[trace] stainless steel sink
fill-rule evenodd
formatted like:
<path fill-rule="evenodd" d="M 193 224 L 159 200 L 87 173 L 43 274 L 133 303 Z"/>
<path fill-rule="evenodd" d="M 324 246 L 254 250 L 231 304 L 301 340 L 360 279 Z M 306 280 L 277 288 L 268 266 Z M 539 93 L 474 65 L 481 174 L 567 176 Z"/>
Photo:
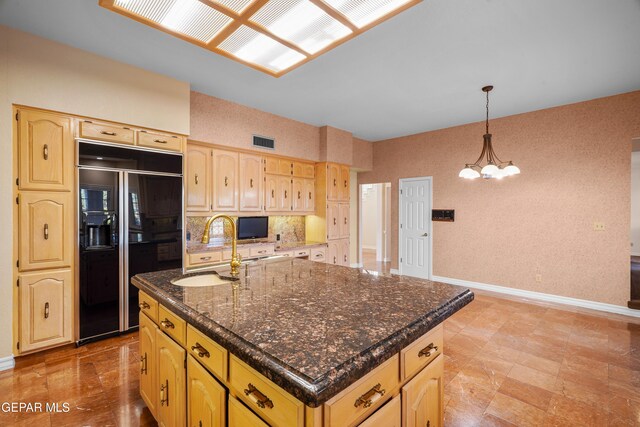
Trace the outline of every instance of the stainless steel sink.
<path fill-rule="evenodd" d="M 219 275 L 215 274 L 206 274 L 200 275 L 192 276 L 180 279 L 175 279 L 170 282 L 176 286 L 187 287 L 197 287 L 216 286 L 231 283 L 235 280 L 222 279 Z"/>

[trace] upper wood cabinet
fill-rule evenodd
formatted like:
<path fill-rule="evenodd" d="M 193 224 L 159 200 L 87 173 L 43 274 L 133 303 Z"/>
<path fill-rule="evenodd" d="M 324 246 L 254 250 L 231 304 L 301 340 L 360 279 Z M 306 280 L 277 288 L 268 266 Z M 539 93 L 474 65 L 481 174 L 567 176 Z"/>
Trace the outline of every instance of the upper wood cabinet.
<path fill-rule="evenodd" d="M 350 170 L 349 166 L 344 165 L 340 165 L 340 178 L 338 184 L 338 199 L 341 201 L 349 201 L 350 191 Z"/>
<path fill-rule="evenodd" d="M 157 411 L 157 420 L 159 426 L 168 427 L 180 427 L 185 425 L 186 419 L 185 366 L 184 367 L 186 353 L 184 349 L 161 331 L 157 328 L 156 333 L 156 357 L 158 369 L 156 393 L 158 397 Z"/>
<path fill-rule="evenodd" d="M 349 221 L 350 215 L 350 205 L 346 203 L 339 203 L 339 222 L 338 226 L 339 230 L 339 238 L 348 238 L 350 234 L 350 225 Z"/>
<path fill-rule="evenodd" d="M 275 157 L 265 157 L 265 173 L 278 175 L 291 176 L 292 174 L 292 164 L 291 160 Z"/>
<path fill-rule="evenodd" d="M 217 427 L 224 427 L 226 424 L 226 390 L 191 356 L 187 356 L 187 375 L 188 419 L 187 426 Z"/>
<path fill-rule="evenodd" d="M 279 210 L 279 198 L 277 197 L 278 191 L 278 183 L 281 177 L 276 175 L 266 175 L 265 178 L 265 211 L 270 212 L 274 212 Z"/>
<path fill-rule="evenodd" d="M 340 224 L 340 205 L 336 202 L 329 202 L 327 205 L 327 239 L 337 239 L 341 237 L 340 232 L 342 228 Z"/>
<path fill-rule="evenodd" d="M 440 355 L 428 365 L 421 372 L 402 388 L 402 403 L 404 423 L 405 427 L 421 427 L 425 426 L 434 427 L 441 427 L 444 425 L 443 418 L 443 395 L 444 385 L 443 381 L 444 369 L 443 355 Z"/>
<path fill-rule="evenodd" d="M 82 138 L 133 145 L 135 142 L 135 131 L 132 129 L 126 126 L 110 123 L 100 123 L 87 120 L 82 120 L 79 124 L 79 136 Z"/>
<path fill-rule="evenodd" d="M 292 209 L 291 178 L 281 176 L 277 178 L 276 195 L 277 211 L 284 212 L 291 211 Z"/>
<path fill-rule="evenodd" d="M 196 145 L 189 145 L 187 150 L 186 169 L 186 183 L 187 211 L 202 212 L 208 212 L 211 208 L 211 149 Z"/>
<path fill-rule="evenodd" d="M 236 152 L 215 149 L 212 150 L 213 166 L 213 211 L 238 211 L 238 153 Z"/>
<path fill-rule="evenodd" d="M 19 196 L 19 267 L 20 271 L 50 268 L 70 267 L 72 262 L 73 230 L 73 209 L 71 193 L 43 192 L 22 192 Z"/>
<path fill-rule="evenodd" d="M 140 394 L 152 414 L 157 418 L 157 413 L 158 395 L 157 391 L 158 383 L 156 378 L 157 374 L 156 351 L 156 334 L 158 330 L 157 326 L 141 311 L 139 315 L 139 339 L 140 371 Z"/>
<path fill-rule="evenodd" d="M 309 178 L 311 179 L 315 177 L 315 167 L 314 163 L 308 163 L 304 162 L 294 161 L 292 164 L 292 173 L 294 177 L 305 178 Z"/>
<path fill-rule="evenodd" d="M 340 165 L 336 164 L 328 163 L 327 166 L 327 176 L 326 174 L 327 182 L 327 200 L 339 200 L 340 196 L 340 189 L 339 185 L 340 177 Z"/>
<path fill-rule="evenodd" d="M 137 145 L 144 147 L 164 150 L 177 151 L 182 151 L 184 141 L 184 137 L 179 135 L 162 133 L 143 130 L 137 131 Z"/>
<path fill-rule="evenodd" d="M 18 123 L 18 150 L 19 164 L 18 181 L 20 190 L 54 190 L 71 191 L 73 184 L 74 156 L 74 144 L 72 130 L 72 119 L 68 116 L 47 112 L 23 109 L 17 111 Z"/>
<path fill-rule="evenodd" d="M 263 207 L 262 198 L 262 185 L 263 180 L 262 175 L 262 156 L 239 153 L 239 160 L 240 186 L 239 192 L 240 194 L 240 211 L 261 211 Z"/>
<path fill-rule="evenodd" d="M 62 271 L 21 274 L 19 278 L 20 319 L 19 338 L 22 353 L 71 342 L 73 338 L 72 330 L 72 302 L 73 282 L 71 269 Z"/>
<path fill-rule="evenodd" d="M 304 189 L 305 207 L 305 211 L 312 213 L 315 213 L 315 180 L 311 179 L 304 179 Z"/>
<path fill-rule="evenodd" d="M 291 179 L 292 185 L 291 184 L 292 203 L 292 210 L 295 212 L 306 212 L 306 207 L 305 186 L 304 179 L 296 178 Z"/>

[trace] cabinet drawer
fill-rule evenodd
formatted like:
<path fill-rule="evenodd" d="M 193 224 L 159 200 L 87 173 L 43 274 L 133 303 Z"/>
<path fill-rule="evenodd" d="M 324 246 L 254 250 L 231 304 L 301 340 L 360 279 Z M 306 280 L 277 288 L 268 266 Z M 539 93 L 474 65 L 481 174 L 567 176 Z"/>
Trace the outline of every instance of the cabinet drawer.
<path fill-rule="evenodd" d="M 250 250 L 250 256 L 253 257 L 258 257 L 272 255 L 275 253 L 275 249 L 272 245 L 270 246 L 263 246 L 252 248 Z"/>
<path fill-rule="evenodd" d="M 151 319 L 156 323 L 158 323 L 158 305 L 157 301 L 142 291 L 139 291 L 139 297 L 138 295 L 139 303 L 139 307 L 142 313 L 143 312 Z"/>
<path fill-rule="evenodd" d="M 183 140 L 182 136 L 150 132 L 148 131 L 139 131 L 137 134 L 137 145 L 144 147 L 175 151 L 182 151 Z"/>
<path fill-rule="evenodd" d="M 401 399 L 399 394 L 359 425 L 359 427 L 377 427 L 381 426 L 388 427 L 401 427 Z"/>
<path fill-rule="evenodd" d="M 401 362 L 401 379 L 406 380 L 412 376 L 442 353 L 443 345 L 443 330 L 441 324 L 403 349 L 400 354 Z"/>
<path fill-rule="evenodd" d="M 276 255 L 286 257 L 295 257 L 295 252 L 293 251 L 278 251 L 277 250 Z"/>
<path fill-rule="evenodd" d="M 189 265 L 194 266 L 192 265 L 206 264 L 218 262 L 222 261 L 222 251 L 214 251 L 210 252 L 204 252 L 198 253 L 188 254 L 188 259 Z"/>
<path fill-rule="evenodd" d="M 299 250 L 295 250 L 294 252 L 294 256 L 297 257 L 302 257 L 309 256 L 310 253 L 309 249 L 301 249 Z"/>
<path fill-rule="evenodd" d="M 242 259 L 246 259 L 251 257 L 249 248 L 239 248 L 237 249 L 237 253 L 241 258 Z M 224 250 L 223 253 L 222 260 L 225 261 L 230 261 L 232 257 L 232 250 L 228 249 L 230 250 Z"/>
<path fill-rule="evenodd" d="M 241 402 L 232 396 L 229 396 L 228 403 L 228 414 L 229 418 L 228 423 L 229 427 L 270 427 L 265 423 Z"/>
<path fill-rule="evenodd" d="M 271 424 L 278 427 L 304 426 L 304 405 L 288 393 L 232 355 L 231 354 L 229 366 L 229 383 L 239 397 L 254 411 Z"/>
<path fill-rule="evenodd" d="M 161 305 L 159 307 L 159 320 L 160 330 L 166 333 L 176 340 L 180 345 L 185 346 L 186 338 L 186 322 L 170 311 Z"/>
<path fill-rule="evenodd" d="M 355 425 L 374 412 L 388 397 L 394 393 L 399 384 L 399 358 L 397 354 L 330 400 L 325 405 L 325 427 L 351 426 Z"/>
<path fill-rule="evenodd" d="M 326 247 L 323 247 L 319 248 L 313 248 L 310 250 L 310 254 L 309 259 L 313 261 L 321 262 L 325 262 L 326 256 Z"/>
<path fill-rule="evenodd" d="M 221 380 L 226 382 L 227 376 L 227 351 L 213 340 L 191 326 L 187 324 L 187 349 L 190 354 L 210 371 L 220 378 Z"/>
<path fill-rule="evenodd" d="M 80 124 L 80 137 L 85 138 L 127 144 L 134 144 L 134 131 L 128 128 L 114 125 L 94 123 L 89 121 L 82 121 Z"/>
<path fill-rule="evenodd" d="M 307 178 L 311 178 L 311 179 L 315 177 L 315 164 L 311 163 L 307 163 L 297 162 L 293 161 L 293 176 L 296 177 Z"/>

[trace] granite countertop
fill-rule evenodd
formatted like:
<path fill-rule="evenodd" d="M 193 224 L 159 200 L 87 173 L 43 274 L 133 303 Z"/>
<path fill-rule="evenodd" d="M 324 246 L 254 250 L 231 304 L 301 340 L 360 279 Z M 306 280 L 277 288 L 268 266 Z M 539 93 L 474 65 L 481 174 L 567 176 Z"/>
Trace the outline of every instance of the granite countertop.
<path fill-rule="evenodd" d="M 326 243 L 309 241 L 304 241 L 302 242 L 296 242 L 276 243 L 275 251 L 277 252 L 282 251 L 286 251 L 295 250 L 313 247 L 320 246 L 326 246 Z"/>
<path fill-rule="evenodd" d="M 133 284 L 157 299 L 160 303 L 310 407 L 317 407 L 344 389 L 473 300 L 473 293 L 466 288 L 403 276 L 370 274 L 363 270 L 292 258 L 272 258 L 241 265 L 240 279 L 233 283 L 215 286 L 186 288 L 173 285 L 169 281 L 183 276 L 181 269 L 141 274 L 132 279 Z M 223 277 L 229 274 L 228 266 L 215 270 Z"/>
<path fill-rule="evenodd" d="M 231 245 L 207 244 L 196 242 L 189 242 L 187 249 L 187 253 L 197 253 L 210 251 L 223 250 L 231 250 Z M 240 248 L 244 245 L 261 246 L 274 245 L 274 242 L 238 242 L 236 247 Z"/>

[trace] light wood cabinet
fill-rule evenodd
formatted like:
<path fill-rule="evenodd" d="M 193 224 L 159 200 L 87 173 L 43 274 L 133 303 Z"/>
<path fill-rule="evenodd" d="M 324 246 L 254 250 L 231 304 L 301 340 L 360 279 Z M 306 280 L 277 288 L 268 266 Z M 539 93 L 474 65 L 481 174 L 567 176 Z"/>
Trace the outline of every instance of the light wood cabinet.
<path fill-rule="evenodd" d="M 269 212 L 273 212 L 278 210 L 278 200 L 276 196 L 278 181 L 279 177 L 276 175 L 265 175 L 265 194 L 264 198 L 265 202 L 265 211 Z"/>
<path fill-rule="evenodd" d="M 359 427 L 401 427 L 401 416 L 402 412 L 400 395 L 398 395 L 390 401 L 359 425 Z"/>
<path fill-rule="evenodd" d="M 339 185 L 340 177 L 340 165 L 331 163 L 327 163 L 327 180 L 326 184 L 327 188 L 327 200 L 334 201 L 340 200 L 340 189 Z"/>
<path fill-rule="evenodd" d="M 434 427 L 441 427 L 444 425 L 443 420 L 443 398 L 444 386 L 443 381 L 444 367 L 443 356 L 440 355 L 428 365 L 409 382 L 402 389 L 402 405 L 405 422 L 403 427 L 421 427 L 425 426 Z"/>
<path fill-rule="evenodd" d="M 156 341 L 156 336 L 158 329 L 151 319 L 141 311 L 139 317 L 139 344 L 140 366 L 140 395 L 153 415 L 157 418 L 157 406 L 158 402 L 157 385 Z"/>
<path fill-rule="evenodd" d="M 18 154 L 19 162 L 18 181 L 20 190 L 54 190 L 71 191 L 73 186 L 74 146 L 71 117 L 48 112 L 29 110 L 18 110 Z"/>
<path fill-rule="evenodd" d="M 297 161 L 292 161 L 292 175 L 295 177 L 304 178 L 308 178 L 313 179 L 315 176 L 315 165 L 312 163 L 301 162 Z"/>
<path fill-rule="evenodd" d="M 306 199 L 304 190 L 305 190 L 304 180 L 300 178 L 293 178 L 291 187 L 292 199 L 292 210 L 295 212 L 306 212 Z"/>
<path fill-rule="evenodd" d="M 326 262 L 330 264 L 340 265 L 340 252 L 341 248 L 340 246 L 340 242 L 336 240 L 332 240 L 328 242 L 327 257 Z"/>
<path fill-rule="evenodd" d="M 112 123 L 100 123 L 87 120 L 84 120 L 79 122 L 79 136 L 83 138 L 132 145 L 135 143 L 135 132 L 129 127 Z"/>
<path fill-rule="evenodd" d="M 178 135 L 147 131 L 145 130 L 141 130 L 136 132 L 136 142 L 138 146 L 162 150 L 175 151 L 181 152 L 184 141 L 184 137 Z"/>
<path fill-rule="evenodd" d="M 311 213 L 315 213 L 315 181 L 311 179 L 304 179 L 304 190 L 303 192 L 305 200 L 305 211 Z"/>
<path fill-rule="evenodd" d="M 279 212 L 283 213 L 287 212 L 291 212 L 292 208 L 291 191 L 291 178 L 289 177 L 274 175 L 267 175 L 266 179 L 265 194 L 266 201 L 265 210 L 269 212 Z"/>
<path fill-rule="evenodd" d="M 185 182 L 186 180 L 187 202 L 186 211 L 199 212 L 208 212 L 211 207 L 211 203 L 210 199 L 211 193 L 211 150 L 197 145 L 189 145 L 187 150 L 186 173 Z"/>
<path fill-rule="evenodd" d="M 263 206 L 262 199 L 263 194 L 262 189 L 262 172 L 263 168 L 262 163 L 262 158 L 259 156 L 240 153 L 239 158 L 240 188 L 240 205 L 239 207 L 240 211 L 261 211 Z"/>
<path fill-rule="evenodd" d="M 319 247 L 317 248 L 311 248 L 309 258 L 309 260 L 319 262 L 326 262 L 327 254 L 327 248 L 325 247 Z"/>
<path fill-rule="evenodd" d="M 265 173 L 268 174 L 288 176 L 292 176 L 292 164 L 291 160 L 275 157 L 265 157 Z"/>
<path fill-rule="evenodd" d="M 344 266 L 349 267 L 350 265 L 350 243 L 348 238 L 346 239 L 341 239 L 339 244 L 340 248 L 340 264 Z"/>
<path fill-rule="evenodd" d="M 224 427 L 226 424 L 226 390 L 191 356 L 187 356 L 187 379 L 188 415 L 187 425 L 198 427 Z"/>
<path fill-rule="evenodd" d="M 349 201 L 350 195 L 350 168 L 345 165 L 340 165 L 340 178 L 338 184 L 338 199 L 341 201 Z"/>
<path fill-rule="evenodd" d="M 185 380 L 185 350 L 168 336 L 159 330 L 156 330 L 156 357 L 158 370 L 157 383 L 157 393 L 158 398 L 157 409 L 157 420 L 159 426 L 168 427 L 177 427 L 184 426 L 186 421 L 186 403 Z"/>
<path fill-rule="evenodd" d="M 349 204 L 344 203 L 340 203 L 339 206 L 339 237 L 342 238 L 349 238 L 350 232 L 350 221 L 349 223 L 350 215 L 350 208 Z"/>
<path fill-rule="evenodd" d="M 213 211 L 238 211 L 238 187 L 237 183 L 238 175 L 238 153 L 229 151 L 215 149 L 212 150 L 213 166 Z"/>
<path fill-rule="evenodd" d="M 70 267 L 72 262 L 73 230 L 73 210 L 71 193 L 51 192 L 25 192 L 19 194 L 19 267 L 20 271 L 50 268 Z"/>
<path fill-rule="evenodd" d="M 72 273 L 69 269 L 62 271 L 21 274 L 19 278 L 20 306 L 20 322 L 19 337 L 22 353 L 61 344 L 72 342 L 72 294 L 73 290 Z"/>
<path fill-rule="evenodd" d="M 340 212 L 340 205 L 336 202 L 329 202 L 327 205 L 327 236 L 328 240 L 337 239 L 341 237 Z"/>
<path fill-rule="evenodd" d="M 237 399 L 229 395 L 228 404 L 229 427 L 269 427 L 268 425 Z"/>

